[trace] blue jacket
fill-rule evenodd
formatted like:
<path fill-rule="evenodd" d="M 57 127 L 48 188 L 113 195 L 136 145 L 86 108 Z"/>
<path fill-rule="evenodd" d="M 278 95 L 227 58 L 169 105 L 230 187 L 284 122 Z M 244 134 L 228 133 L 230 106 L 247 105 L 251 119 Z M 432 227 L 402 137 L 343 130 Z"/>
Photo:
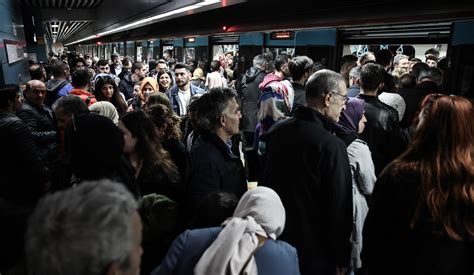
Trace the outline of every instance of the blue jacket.
<path fill-rule="evenodd" d="M 179 275 L 189 275 L 194 274 L 194 268 L 205 251 L 214 241 L 222 229 L 219 227 L 206 228 L 193 230 L 187 230 L 177 237 L 173 243 L 161 265 L 152 272 L 151 275 L 166 275 L 170 274 Z M 277 275 L 281 274 L 288 275 L 296 275 L 300 274 L 296 249 L 287 243 L 283 241 L 268 239 L 263 246 L 256 251 L 254 255 L 259 275 Z"/>
<path fill-rule="evenodd" d="M 176 85 L 170 89 L 166 94 L 168 97 L 170 101 L 172 107 L 175 114 L 179 116 L 181 112 L 180 111 L 179 103 L 180 99 L 179 98 L 178 91 L 179 87 Z M 205 92 L 204 90 L 195 86 L 191 84 L 190 85 L 191 97 L 195 95 L 196 94 L 204 94 Z"/>

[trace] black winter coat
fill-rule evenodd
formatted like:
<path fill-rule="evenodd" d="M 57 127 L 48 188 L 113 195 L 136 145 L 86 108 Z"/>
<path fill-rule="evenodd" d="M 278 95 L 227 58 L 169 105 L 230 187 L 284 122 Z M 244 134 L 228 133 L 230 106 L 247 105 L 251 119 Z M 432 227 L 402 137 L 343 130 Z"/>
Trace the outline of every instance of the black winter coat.
<path fill-rule="evenodd" d="M 419 84 L 413 88 L 403 89 L 399 92 L 406 104 L 406 107 L 404 115 L 399 125 L 403 128 L 407 128 L 411 126 L 417 112 L 420 108 L 420 104 L 425 96 L 430 93 L 439 93 L 439 89 L 435 82 L 429 81 L 424 81 Z"/>
<path fill-rule="evenodd" d="M 363 267 L 367 270 L 369 275 L 396 275 L 400 274 L 413 275 L 472 275 L 474 271 L 474 241 L 456 241 L 448 237 L 446 233 L 432 233 L 445 231 L 433 224 L 430 212 L 425 205 L 421 208 L 420 217 L 412 229 L 410 225 L 415 209 L 420 201 L 421 183 L 420 175 L 410 171 L 398 171 L 392 163 L 387 168 L 377 180 L 370 202 L 368 215 L 366 219 L 363 231 L 363 247 L 361 256 Z"/>
<path fill-rule="evenodd" d="M 189 158 L 187 184 L 189 195 L 189 202 L 191 207 L 195 207 L 212 192 L 226 192 L 234 194 L 239 198 L 246 192 L 247 186 L 244 168 L 239 157 L 234 155 L 229 148 L 216 134 L 204 133 L 199 136 L 193 145 Z"/>
<path fill-rule="evenodd" d="M 374 163 L 376 175 L 379 175 L 382 170 L 404 150 L 405 146 L 400 130 L 398 112 L 390 106 L 382 102 L 376 97 L 363 94 L 359 94 L 358 98 L 363 99 L 365 107 L 365 115 L 367 119 L 364 132 L 360 136 L 361 139 L 367 143 L 372 153 L 372 158 Z"/>
<path fill-rule="evenodd" d="M 256 67 L 251 67 L 245 74 L 242 81 L 242 87 L 240 96 L 242 101 L 241 111 L 242 115 L 242 130 L 250 132 L 255 132 L 256 127 L 257 123 L 257 115 L 259 108 L 258 104 L 260 97 L 261 92 L 259 88 L 259 85 L 263 80 L 266 74 L 264 71 Z"/>
<path fill-rule="evenodd" d="M 35 142 L 41 158 L 46 161 L 51 162 L 56 161 L 58 157 L 57 153 L 57 133 L 55 125 L 55 119 L 51 110 L 46 105 L 37 106 L 25 101 L 22 105 L 22 109 L 17 112 L 17 116 L 23 120 L 31 132 L 32 135 Z"/>
<path fill-rule="evenodd" d="M 345 143 L 337 137 L 328 131 L 333 125 L 322 114 L 308 107 L 299 107 L 295 112 L 294 117 L 277 123 L 262 137 L 267 147 L 262 185 L 272 188 L 279 194 L 286 210 L 286 222 L 285 229 L 280 239 L 288 242 L 298 250 L 300 269 L 302 274 L 333 274 L 336 266 L 348 266 L 350 255 L 350 237 L 352 229 L 352 180 L 348 157 Z"/>
<path fill-rule="evenodd" d="M 48 170 L 45 165 L 41 160 L 35 143 L 29 130 L 23 121 L 13 114 L 0 113 L 0 135 L 2 138 L 1 146 L 0 171 L 0 199 L 5 199 L 9 201 L 29 205 L 33 205 L 42 194 L 45 189 L 45 184 L 48 180 Z"/>

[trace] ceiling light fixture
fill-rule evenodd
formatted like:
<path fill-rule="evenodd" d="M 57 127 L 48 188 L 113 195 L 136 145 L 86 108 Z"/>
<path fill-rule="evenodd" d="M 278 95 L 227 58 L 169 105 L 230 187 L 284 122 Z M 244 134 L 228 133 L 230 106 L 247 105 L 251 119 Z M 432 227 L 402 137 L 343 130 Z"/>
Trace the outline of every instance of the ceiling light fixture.
<path fill-rule="evenodd" d="M 137 27 L 140 25 L 153 21 L 170 17 L 176 14 L 182 13 L 194 9 L 199 8 L 210 5 L 221 2 L 219 0 L 204 0 L 198 3 L 181 8 L 160 14 L 144 19 L 133 22 L 129 24 L 124 25 L 120 27 L 91 36 L 78 40 L 72 42 L 65 45 L 66 46 L 92 39 L 98 36 L 103 36 L 122 31 L 122 30 L 129 29 L 133 27 Z"/>

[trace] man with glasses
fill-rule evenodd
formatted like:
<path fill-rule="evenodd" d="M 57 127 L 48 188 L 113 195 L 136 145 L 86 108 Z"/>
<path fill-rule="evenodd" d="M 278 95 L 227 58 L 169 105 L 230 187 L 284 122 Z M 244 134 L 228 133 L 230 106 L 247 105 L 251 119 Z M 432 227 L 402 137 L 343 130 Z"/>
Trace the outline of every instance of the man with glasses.
<path fill-rule="evenodd" d="M 364 132 L 361 135 L 361 139 L 367 142 L 371 152 L 375 168 L 376 175 L 378 176 L 385 166 L 398 156 L 404 150 L 404 143 L 401 137 L 398 111 L 390 106 L 380 101 L 377 95 L 383 89 L 385 70 L 380 64 L 367 64 L 361 67 L 360 86 L 361 91 L 358 97 L 364 100 L 365 108 L 365 114 L 367 121 Z"/>
<path fill-rule="evenodd" d="M 324 69 L 310 76 L 305 86 L 306 104 L 296 109 L 293 117 L 276 123 L 262 138 L 266 144 L 262 181 L 260 184 L 274 189 L 280 196 L 287 212 L 285 230 L 280 238 L 295 246 L 298 252 L 301 274 L 343 274 L 349 263 L 351 247 L 350 238 L 352 227 L 352 178 L 345 143 L 330 132 L 334 124 L 338 121 L 347 100 L 347 90 L 344 78 L 338 73 Z"/>

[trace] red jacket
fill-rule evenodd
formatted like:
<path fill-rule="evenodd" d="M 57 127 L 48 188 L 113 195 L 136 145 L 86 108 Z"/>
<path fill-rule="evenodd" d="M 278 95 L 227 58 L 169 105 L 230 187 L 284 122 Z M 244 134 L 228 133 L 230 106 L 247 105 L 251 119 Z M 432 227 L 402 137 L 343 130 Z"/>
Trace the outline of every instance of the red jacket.
<path fill-rule="evenodd" d="M 78 96 L 89 106 L 97 102 L 97 101 L 94 95 L 91 93 L 87 91 L 80 89 L 72 89 L 69 94 Z"/>

